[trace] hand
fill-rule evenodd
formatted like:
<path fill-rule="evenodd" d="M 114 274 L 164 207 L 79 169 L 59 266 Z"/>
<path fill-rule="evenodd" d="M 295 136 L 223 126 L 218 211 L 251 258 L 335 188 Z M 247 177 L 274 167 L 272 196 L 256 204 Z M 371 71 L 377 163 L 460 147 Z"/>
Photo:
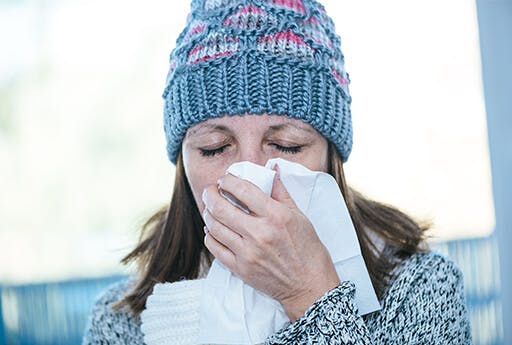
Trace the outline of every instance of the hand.
<path fill-rule="evenodd" d="M 292 322 L 302 315 L 310 306 L 326 292 L 340 284 L 338 276 L 328 252 L 318 237 L 310 221 L 297 207 L 282 183 L 277 172 L 271 197 L 267 196 L 257 187 L 249 182 L 229 174 L 220 179 L 218 186 L 210 186 L 203 192 L 203 201 L 205 205 L 203 216 L 206 226 L 205 245 L 216 258 L 246 283 L 279 301 L 283 306 L 288 316 Z M 219 188 L 230 193 L 250 209 L 249 215 L 230 203 L 219 193 Z"/>

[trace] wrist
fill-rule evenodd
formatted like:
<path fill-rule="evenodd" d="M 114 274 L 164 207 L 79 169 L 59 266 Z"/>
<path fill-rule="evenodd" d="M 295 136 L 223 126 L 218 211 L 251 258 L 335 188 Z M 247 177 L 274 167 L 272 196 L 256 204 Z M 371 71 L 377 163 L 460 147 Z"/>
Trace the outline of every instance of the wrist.
<path fill-rule="evenodd" d="M 326 293 L 341 284 L 340 279 L 336 276 L 335 278 L 325 282 L 320 285 L 311 286 L 305 290 L 302 290 L 287 298 L 282 300 L 281 303 L 288 317 L 292 323 L 302 316 L 312 305 Z"/>

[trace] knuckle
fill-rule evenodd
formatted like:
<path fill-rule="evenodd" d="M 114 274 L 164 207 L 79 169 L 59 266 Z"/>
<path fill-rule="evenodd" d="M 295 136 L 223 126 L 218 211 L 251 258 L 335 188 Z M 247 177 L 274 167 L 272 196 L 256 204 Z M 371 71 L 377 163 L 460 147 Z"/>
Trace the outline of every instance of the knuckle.
<path fill-rule="evenodd" d="M 203 240 L 204 245 L 209 249 L 211 249 L 210 246 L 211 241 L 210 237 L 211 236 L 207 234 L 207 236 L 206 234 Z"/>
<path fill-rule="evenodd" d="M 218 222 L 214 221 L 210 226 L 209 231 L 210 234 L 215 237 L 219 237 L 221 235 L 222 231 L 222 227 Z"/>
<path fill-rule="evenodd" d="M 271 221 L 273 225 L 279 229 L 282 229 L 287 227 L 291 220 L 291 216 L 289 212 L 273 212 L 271 217 Z"/>
<path fill-rule="evenodd" d="M 250 190 L 246 183 L 238 183 L 237 189 L 239 194 L 242 196 L 245 196 L 249 194 L 250 192 Z"/>
<path fill-rule="evenodd" d="M 206 226 L 207 225 L 211 223 L 211 216 L 209 211 L 205 208 L 202 213 L 202 218 Z"/>
<path fill-rule="evenodd" d="M 258 243 L 262 246 L 272 246 L 275 242 L 275 236 L 269 231 L 261 231 L 258 235 L 257 239 Z"/>
<path fill-rule="evenodd" d="M 248 267 L 253 266 L 254 266 L 258 263 L 258 259 L 257 255 L 256 255 L 252 252 L 247 252 L 245 256 L 245 260 L 248 266 Z"/>
<path fill-rule="evenodd" d="M 222 207 L 221 203 L 217 202 L 213 202 L 210 208 L 210 213 L 215 216 L 218 217 L 223 217 L 224 215 L 224 207 Z"/>
<path fill-rule="evenodd" d="M 228 187 L 236 185 L 237 178 L 233 175 L 230 173 L 228 173 L 222 177 L 220 186 L 223 187 Z"/>
<path fill-rule="evenodd" d="M 209 186 L 205 188 L 203 192 L 202 199 L 203 197 L 203 201 L 206 200 L 207 200 L 211 197 L 212 193 L 213 189 L 212 191 L 212 186 Z"/>
<path fill-rule="evenodd" d="M 222 263 L 230 268 L 229 256 L 228 256 L 226 252 L 220 251 L 218 254 L 218 258 Z"/>

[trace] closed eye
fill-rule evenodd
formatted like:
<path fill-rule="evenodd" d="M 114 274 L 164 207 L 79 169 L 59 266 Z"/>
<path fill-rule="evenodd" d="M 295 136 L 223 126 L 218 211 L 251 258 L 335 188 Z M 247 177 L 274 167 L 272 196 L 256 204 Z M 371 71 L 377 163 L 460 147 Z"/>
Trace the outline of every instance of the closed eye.
<path fill-rule="evenodd" d="M 303 147 L 302 145 L 292 146 L 285 146 L 274 143 L 273 144 L 269 144 L 274 147 L 278 150 L 284 153 L 289 154 L 295 154 L 301 152 L 301 151 Z M 200 154 L 204 157 L 212 157 L 216 155 L 221 154 L 229 145 L 227 144 L 220 147 L 213 149 L 205 149 L 201 148 L 200 150 Z"/>
<path fill-rule="evenodd" d="M 274 143 L 272 144 L 270 144 L 280 151 L 284 153 L 294 154 L 299 153 L 302 149 L 303 146 L 299 145 L 295 146 L 284 146 Z"/>
<path fill-rule="evenodd" d="M 200 149 L 200 154 L 204 157 L 212 157 L 223 152 L 228 146 L 229 145 L 224 145 L 220 147 L 213 149 Z"/>

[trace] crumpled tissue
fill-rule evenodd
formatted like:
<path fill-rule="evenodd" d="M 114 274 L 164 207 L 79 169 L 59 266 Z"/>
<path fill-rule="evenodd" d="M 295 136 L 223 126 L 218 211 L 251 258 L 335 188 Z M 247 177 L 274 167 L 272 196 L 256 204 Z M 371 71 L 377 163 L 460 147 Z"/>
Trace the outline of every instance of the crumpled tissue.
<path fill-rule="evenodd" d="M 300 164 L 277 158 L 268 161 L 264 167 L 248 162 L 236 163 L 229 167 L 227 172 L 253 183 L 270 196 L 275 172 L 272 168 L 278 164 L 281 181 L 298 207 L 312 223 L 320 239 L 329 252 L 341 281 L 351 281 L 356 285 L 355 302 L 361 316 L 377 310 L 380 306 L 363 259 L 355 230 L 342 195 L 334 178 L 329 174 L 310 170 Z M 196 344 L 262 344 L 268 336 L 290 323 L 283 308 L 279 302 L 246 284 L 215 258 L 207 276 L 201 284 L 199 315 L 199 325 Z M 236 202 L 230 197 L 231 203 Z"/>

